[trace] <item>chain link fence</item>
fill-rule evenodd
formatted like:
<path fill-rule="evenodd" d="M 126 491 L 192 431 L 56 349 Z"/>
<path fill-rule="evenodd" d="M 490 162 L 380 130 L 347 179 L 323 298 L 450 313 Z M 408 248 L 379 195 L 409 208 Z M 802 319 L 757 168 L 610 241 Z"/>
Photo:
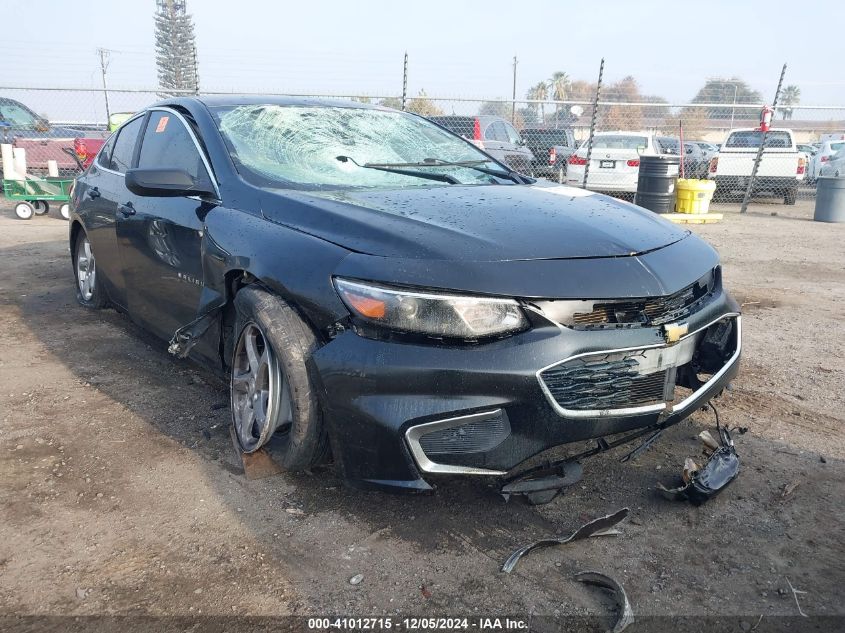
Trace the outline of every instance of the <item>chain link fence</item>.
<path fill-rule="evenodd" d="M 711 92 L 702 91 L 691 103 L 669 103 L 659 98 L 640 95 L 633 80 L 629 78 L 602 87 L 586 82 L 570 82 L 564 99 L 554 99 L 535 86 L 524 99 L 445 97 L 424 94 L 313 94 L 299 96 L 352 100 L 404 109 L 430 118 L 481 147 L 516 170 L 539 177 L 621 196 L 631 196 L 636 189 L 640 155 L 649 154 L 678 155 L 683 177 L 715 180 L 715 202 L 740 203 L 749 189 L 755 201 L 792 203 L 814 199 L 816 180 L 822 176 L 845 176 L 845 153 L 836 154 L 845 147 L 845 106 L 797 106 L 783 100 L 774 110 L 766 144 L 753 183 L 750 179 L 763 135 L 759 130 L 763 103 L 758 93 L 748 94 L 737 84 L 721 79 Z M 27 175 L 70 177 L 87 165 L 110 132 L 126 116 L 163 98 L 155 89 L 120 89 L 4 87 L 0 89 L 0 140 L 24 150 Z M 203 94 L 232 94 L 204 90 Z"/>

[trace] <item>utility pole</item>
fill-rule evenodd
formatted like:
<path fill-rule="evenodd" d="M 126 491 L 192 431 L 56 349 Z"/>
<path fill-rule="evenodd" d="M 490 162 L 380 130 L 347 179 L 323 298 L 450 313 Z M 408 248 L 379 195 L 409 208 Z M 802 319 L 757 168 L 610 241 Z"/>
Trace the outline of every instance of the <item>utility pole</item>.
<path fill-rule="evenodd" d="M 108 60 L 109 54 L 108 49 L 102 48 L 98 48 L 97 50 L 100 60 L 103 90 L 105 103 L 107 127 L 110 120 L 110 109 L 107 85 L 107 68 L 109 64 Z"/>
<path fill-rule="evenodd" d="M 518 61 L 516 55 L 513 58 L 513 79 L 512 102 L 512 124 L 515 124 L 515 110 L 516 88 L 517 67 Z"/>

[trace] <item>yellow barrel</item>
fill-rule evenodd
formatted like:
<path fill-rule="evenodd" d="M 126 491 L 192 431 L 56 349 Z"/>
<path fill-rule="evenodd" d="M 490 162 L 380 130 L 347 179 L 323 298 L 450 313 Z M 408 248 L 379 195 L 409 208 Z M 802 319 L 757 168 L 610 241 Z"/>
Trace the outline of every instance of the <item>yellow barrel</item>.
<path fill-rule="evenodd" d="M 715 180 L 695 179 L 678 179 L 677 183 L 676 206 L 676 212 L 680 213 L 697 214 L 703 214 L 708 213 L 709 205 L 716 187 Z"/>

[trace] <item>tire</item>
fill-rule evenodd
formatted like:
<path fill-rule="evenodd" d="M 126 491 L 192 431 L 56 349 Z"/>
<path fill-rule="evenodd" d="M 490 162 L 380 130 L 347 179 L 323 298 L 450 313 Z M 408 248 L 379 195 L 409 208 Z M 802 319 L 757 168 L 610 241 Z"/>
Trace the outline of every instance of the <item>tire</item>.
<path fill-rule="evenodd" d="M 794 188 L 785 190 L 784 199 L 784 205 L 795 205 L 797 198 L 797 192 L 798 194 L 797 188 Z"/>
<path fill-rule="evenodd" d="M 60 214 L 63 219 L 68 220 L 70 219 L 70 207 L 68 203 L 63 203 L 60 207 Z"/>
<path fill-rule="evenodd" d="M 16 216 L 20 219 L 25 220 L 29 220 L 33 217 L 34 209 L 32 205 L 27 202 L 20 202 L 15 205 L 14 209 Z"/>
<path fill-rule="evenodd" d="M 246 287 L 235 296 L 236 321 L 235 326 L 236 337 L 230 367 L 230 404 L 234 434 L 240 448 L 244 453 L 253 453 L 272 440 L 274 458 L 284 469 L 292 471 L 306 469 L 322 461 L 328 453 L 328 441 L 314 387 L 305 364 L 319 346 L 316 336 L 290 305 L 278 297 L 255 287 Z"/>
<path fill-rule="evenodd" d="M 35 215 L 46 215 L 49 211 L 49 204 L 47 201 L 37 200 L 33 201 L 32 205 L 34 209 Z"/>
<path fill-rule="evenodd" d="M 89 241 L 84 231 L 80 231 L 77 236 L 74 247 L 73 265 L 76 284 L 76 291 L 77 301 L 84 307 L 95 310 L 104 308 L 107 304 L 107 299 L 103 290 L 101 281 L 97 273 L 95 257 Z"/>

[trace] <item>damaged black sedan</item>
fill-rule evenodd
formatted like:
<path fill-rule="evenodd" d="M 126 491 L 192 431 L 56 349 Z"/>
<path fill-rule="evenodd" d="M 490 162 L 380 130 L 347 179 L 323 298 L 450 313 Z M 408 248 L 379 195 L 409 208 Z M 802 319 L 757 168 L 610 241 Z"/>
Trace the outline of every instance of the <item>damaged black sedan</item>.
<path fill-rule="evenodd" d="M 310 99 L 226 98 L 173 98 L 135 115 L 114 134 L 76 184 L 72 199 L 70 242 L 79 301 L 90 309 L 114 306 L 169 343 L 170 351 L 207 364 L 229 380 L 234 437 L 245 454 L 271 444 L 282 467 L 301 470 L 331 458 L 342 475 L 353 484 L 426 491 L 440 473 L 502 476 L 543 450 L 562 444 L 678 422 L 718 394 L 737 371 L 741 340 L 739 308 L 723 288 L 718 254 L 701 239 L 634 205 L 590 192 L 527 179 L 459 137 L 418 116 L 363 104 Z"/>

